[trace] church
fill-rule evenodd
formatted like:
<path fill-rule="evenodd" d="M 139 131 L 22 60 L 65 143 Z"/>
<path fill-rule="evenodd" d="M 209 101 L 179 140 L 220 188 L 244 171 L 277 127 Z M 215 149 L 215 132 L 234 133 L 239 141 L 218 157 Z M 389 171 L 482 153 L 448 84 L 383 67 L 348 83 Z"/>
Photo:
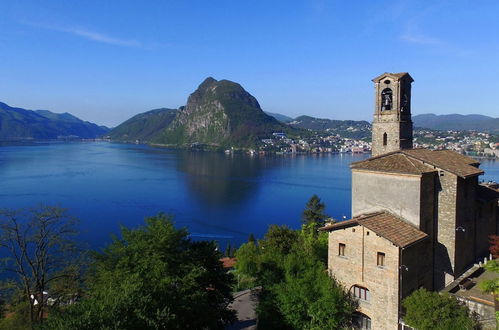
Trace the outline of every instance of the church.
<path fill-rule="evenodd" d="M 479 183 L 479 176 L 484 173 L 476 160 L 449 150 L 413 149 L 413 127 L 411 117 L 411 89 L 413 78 L 405 73 L 385 73 L 373 79 L 375 90 L 375 108 L 372 126 L 372 157 L 352 164 L 352 219 L 327 225 L 320 229 L 329 232 L 328 271 L 359 301 L 359 309 L 355 319 L 356 327 L 362 329 L 404 329 L 401 301 L 415 290 L 422 287 L 434 291 L 439 291 L 454 281 L 485 257 L 489 256 L 489 235 L 498 233 L 498 201 L 496 192 Z"/>

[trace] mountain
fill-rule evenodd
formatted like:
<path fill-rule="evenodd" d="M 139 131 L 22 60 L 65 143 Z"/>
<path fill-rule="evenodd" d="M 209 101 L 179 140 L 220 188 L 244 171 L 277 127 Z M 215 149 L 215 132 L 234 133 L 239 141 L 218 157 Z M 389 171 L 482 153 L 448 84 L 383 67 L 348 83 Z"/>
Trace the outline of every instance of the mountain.
<path fill-rule="evenodd" d="M 136 140 L 149 142 L 154 140 L 161 132 L 164 129 L 174 120 L 179 110 L 175 109 L 161 108 L 139 114 L 129 119 L 113 129 L 107 134 L 112 140 L 125 141 L 134 141 Z"/>
<path fill-rule="evenodd" d="M 412 116 L 412 120 L 415 127 L 425 128 L 439 130 L 475 130 L 499 134 L 499 118 L 495 118 L 482 115 L 468 115 L 452 114 L 446 115 L 424 114 Z"/>
<path fill-rule="evenodd" d="M 289 132 L 294 130 L 264 113 L 255 97 L 250 94 L 240 85 L 234 82 L 226 80 L 218 81 L 210 77 L 200 84 L 198 89 L 189 96 L 186 106 L 181 108 L 172 123 L 154 140 L 158 143 L 185 146 L 196 143 L 218 146 L 238 146 L 243 147 L 254 146 L 261 139 L 271 137 L 273 132 Z"/>
<path fill-rule="evenodd" d="M 80 119 L 68 113 L 57 114 L 47 110 L 38 110 L 34 111 L 21 108 L 16 108 L 0 102 L 0 140 L 35 139 L 56 139 L 60 137 L 97 138 L 110 130 L 107 127 L 94 124 Z"/>
<path fill-rule="evenodd" d="M 361 138 L 370 138 L 371 134 L 371 124 L 366 121 L 340 120 L 335 120 L 319 118 L 304 115 L 296 118 L 287 124 L 293 127 L 317 131 L 326 131 L 330 133 L 338 134 L 343 137 L 360 139 Z"/>
<path fill-rule="evenodd" d="M 272 117 L 273 117 L 279 121 L 283 123 L 287 123 L 293 121 L 293 118 L 292 118 L 288 116 L 276 113 L 272 113 L 270 112 L 264 111 L 266 114 Z"/>

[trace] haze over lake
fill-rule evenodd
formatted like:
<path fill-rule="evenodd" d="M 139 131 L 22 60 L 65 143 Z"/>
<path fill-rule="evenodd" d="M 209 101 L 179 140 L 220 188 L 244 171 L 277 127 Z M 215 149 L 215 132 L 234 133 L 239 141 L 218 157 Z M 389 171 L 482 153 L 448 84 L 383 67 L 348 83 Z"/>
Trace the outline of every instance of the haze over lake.
<path fill-rule="evenodd" d="M 293 228 L 299 228 L 301 214 L 308 199 L 314 193 L 320 196 L 326 204 L 326 212 L 337 219 L 350 216 L 351 198 L 351 180 L 349 164 L 370 156 L 343 154 L 293 155 L 254 157 L 243 155 L 228 155 L 211 152 L 193 152 L 154 148 L 148 146 L 105 143 L 36 143 L 28 145 L 0 145 L 0 175 L 2 179 L 0 194 L 0 208 L 17 208 L 34 206 L 38 204 L 58 205 L 69 209 L 71 214 L 80 219 L 81 238 L 93 248 L 100 248 L 110 241 L 110 233 L 118 233 L 120 224 L 133 227 L 143 224 L 143 218 L 162 212 L 175 215 L 176 225 L 188 227 L 194 239 L 217 239 L 223 249 L 229 241 L 238 245 L 246 240 L 251 232 L 259 239 L 265 233 L 269 224 L 285 224 Z M 499 180 L 499 162 L 483 160 L 481 166 L 486 172 L 481 180 Z"/>

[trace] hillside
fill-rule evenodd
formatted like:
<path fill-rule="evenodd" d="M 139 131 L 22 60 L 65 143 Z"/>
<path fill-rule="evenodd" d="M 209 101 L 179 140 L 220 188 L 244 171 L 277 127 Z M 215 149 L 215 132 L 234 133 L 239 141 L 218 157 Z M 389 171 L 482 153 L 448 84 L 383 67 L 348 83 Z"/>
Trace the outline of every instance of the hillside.
<path fill-rule="evenodd" d="M 21 108 L 16 108 L 0 102 L 0 140 L 39 139 L 55 139 L 63 137 L 92 138 L 99 137 L 110 130 L 106 127 L 97 125 L 80 119 L 68 113 L 57 114 L 47 110 L 38 110 L 34 111 Z"/>
<path fill-rule="evenodd" d="M 412 116 L 414 127 L 433 129 L 438 130 L 474 130 L 499 134 L 499 118 L 495 118 L 481 115 L 468 115 L 452 114 L 446 115 L 424 114 L 419 115 Z"/>
<path fill-rule="evenodd" d="M 288 116 L 277 113 L 273 113 L 265 111 L 266 114 L 272 117 L 273 117 L 279 121 L 283 123 L 287 123 L 293 121 L 293 118 L 292 118 Z"/>
<path fill-rule="evenodd" d="M 270 137 L 273 132 L 289 132 L 294 130 L 264 113 L 257 100 L 240 85 L 234 82 L 226 80 L 218 81 L 210 77 L 205 80 L 189 97 L 186 106 L 180 109 L 175 119 L 162 133 L 155 142 L 165 144 L 187 146 L 193 143 L 197 143 L 218 146 L 235 146 L 244 147 L 253 146 L 258 143 L 260 139 Z"/>
<path fill-rule="evenodd" d="M 179 110 L 173 109 L 161 108 L 139 114 L 129 119 L 118 126 L 111 130 L 107 136 L 113 140 L 127 142 L 131 142 L 138 140 L 147 142 L 155 140 L 162 130 L 166 128 L 175 118 Z"/>
<path fill-rule="evenodd" d="M 340 120 L 335 120 L 319 118 L 304 115 L 296 118 L 287 124 L 293 127 L 317 131 L 326 131 L 332 134 L 338 134 L 343 137 L 360 139 L 363 138 L 370 138 L 371 134 L 371 124 L 366 121 Z"/>

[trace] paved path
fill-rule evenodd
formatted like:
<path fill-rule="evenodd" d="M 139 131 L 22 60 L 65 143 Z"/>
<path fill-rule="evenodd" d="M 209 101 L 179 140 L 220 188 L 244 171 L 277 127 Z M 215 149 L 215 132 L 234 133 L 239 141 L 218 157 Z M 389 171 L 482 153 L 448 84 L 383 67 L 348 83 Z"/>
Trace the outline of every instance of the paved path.
<path fill-rule="evenodd" d="M 234 301 L 231 306 L 237 312 L 237 316 L 238 320 L 233 324 L 227 327 L 226 326 L 226 330 L 253 330 L 257 329 L 256 323 L 257 325 L 256 309 L 257 301 L 256 294 L 259 290 L 259 287 L 251 290 L 246 290 L 234 293 Z"/>

